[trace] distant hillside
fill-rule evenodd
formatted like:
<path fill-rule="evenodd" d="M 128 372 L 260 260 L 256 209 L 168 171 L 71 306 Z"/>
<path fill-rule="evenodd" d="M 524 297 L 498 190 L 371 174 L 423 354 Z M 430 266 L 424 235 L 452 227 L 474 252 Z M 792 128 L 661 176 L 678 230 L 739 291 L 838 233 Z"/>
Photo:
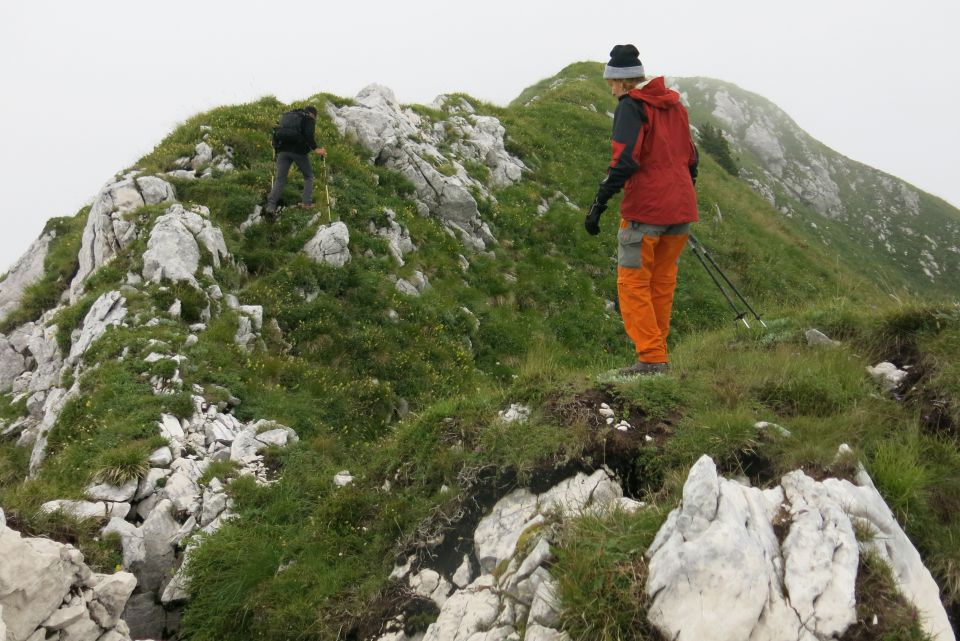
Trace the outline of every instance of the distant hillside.
<path fill-rule="evenodd" d="M 790 117 L 770 101 L 730 83 L 706 78 L 682 78 L 672 81 L 688 102 L 693 126 L 707 123 L 720 127 L 731 144 L 740 166 L 741 176 L 784 215 L 810 227 L 821 242 L 848 256 L 850 263 L 866 272 L 877 270 L 890 287 L 905 284 L 916 292 L 957 293 L 960 289 L 960 211 L 944 201 L 918 189 L 904 181 L 839 154 L 803 131 Z M 894 135 L 890 132 L 878 132 L 879 136 Z"/>

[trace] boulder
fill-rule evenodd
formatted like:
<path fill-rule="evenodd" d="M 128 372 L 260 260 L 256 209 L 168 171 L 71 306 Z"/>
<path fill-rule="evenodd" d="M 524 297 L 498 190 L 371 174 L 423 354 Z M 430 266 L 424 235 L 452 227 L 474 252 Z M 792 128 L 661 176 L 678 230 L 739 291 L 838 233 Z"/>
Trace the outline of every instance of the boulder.
<path fill-rule="evenodd" d="M 151 467 L 160 468 L 167 468 L 173 460 L 173 455 L 171 449 L 165 446 L 158 449 L 151 453 L 148 461 Z"/>
<path fill-rule="evenodd" d="M 342 267 L 350 261 L 349 240 L 349 231 L 345 224 L 339 220 L 328 225 L 320 225 L 314 236 L 304 247 L 304 252 L 315 262 L 328 264 L 337 267 Z"/>
<path fill-rule="evenodd" d="M 119 620 L 126 604 L 137 584 L 135 576 L 128 572 L 118 572 L 114 574 L 101 577 L 97 585 L 93 588 L 94 598 L 90 605 L 91 616 L 101 627 L 106 629 L 114 627 Z"/>
<path fill-rule="evenodd" d="M 26 538 L 8 528 L 0 510 L 0 630 L 0 641 L 42 641 L 46 639 L 97 641 L 106 632 L 91 617 L 103 613 L 117 613 L 113 619 L 101 619 L 107 632 L 117 632 L 123 641 L 130 639 L 123 634 L 127 628 L 118 618 L 133 587 L 132 576 L 122 573 L 115 575 L 94 575 L 84 562 L 82 554 L 71 546 L 40 538 Z"/>
<path fill-rule="evenodd" d="M 2 525 L 0 529 L 0 572 L 0 604 L 8 637 L 14 640 L 27 639 L 35 629 L 58 609 L 68 594 L 76 578 L 78 569 L 61 551 L 62 545 L 45 539 L 21 538 L 20 534 Z"/>
<path fill-rule="evenodd" d="M 211 224 L 205 216 L 209 213 L 203 208 L 198 207 L 188 212 L 181 204 L 174 204 L 162 215 L 157 219 L 150 234 L 147 250 L 144 254 L 143 278 L 158 283 L 165 279 L 177 282 L 186 282 L 199 289 L 195 275 L 199 267 L 201 245 L 209 252 L 216 267 L 220 267 L 221 259 L 229 256 L 221 230 Z"/>
<path fill-rule="evenodd" d="M 131 479 L 121 486 L 116 486 L 108 484 L 90 484 L 85 490 L 85 494 L 87 498 L 93 501 L 128 502 L 132 499 L 137 492 L 138 484 L 137 479 Z"/>

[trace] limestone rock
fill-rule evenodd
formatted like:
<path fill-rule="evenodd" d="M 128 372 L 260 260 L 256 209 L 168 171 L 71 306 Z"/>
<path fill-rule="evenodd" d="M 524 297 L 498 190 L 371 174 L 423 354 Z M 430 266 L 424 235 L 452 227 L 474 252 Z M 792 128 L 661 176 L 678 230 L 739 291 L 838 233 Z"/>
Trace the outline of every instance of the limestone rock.
<path fill-rule="evenodd" d="M 333 479 L 334 484 L 338 487 L 344 487 L 354 482 L 354 478 L 350 472 L 346 470 L 342 470 L 335 475 Z"/>
<path fill-rule="evenodd" d="M 110 327 L 118 326 L 126 316 L 125 298 L 117 291 L 111 291 L 103 294 L 96 300 L 86 315 L 81 326 L 72 338 L 72 344 L 70 353 L 67 359 L 67 364 L 75 364 L 96 340 L 100 338 Z"/>
<path fill-rule="evenodd" d="M 499 501 L 488 516 L 483 518 L 476 529 L 474 539 L 475 554 L 483 571 L 489 573 L 495 569 L 499 562 L 512 556 L 517 541 L 525 529 L 534 523 L 534 519 L 543 520 L 537 510 L 537 497 L 525 488 L 519 488 Z"/>
<path fill-rule="evenodd" d="M 102 577 L 98 584 L 93 588 L 94 600 L 102 607 L 93 616 L 94 620 L 103 628 L 110 628 L 114 627 L 122 614 L 125 606 L 137 585 L 137 581 L 133 574 L 126 572 L 118 572 L 112 575 Z"/>
<path fill-rule="evenodd" d="M 430 123 L 411 110 L 401 108 L 389 88 L 371 84 L 359 93 L 354 104 L 338 108 L 328 104 L 328 112 L 342 135 L 354 137 L 367 149 L 372 160 L 399 171 L 413 183 L 419 208 L 436 216 L 467 245 L 479 250 L 485 249 L 487 244 L 496 242 L 488 226 L 480 217 L 477 203 L 470 189 L 488 194 L 486 186 L 470 176 L 464 167 L 464 161 L 481 162 L 490 169 L 491 181 L 498 188 L 519 180 L 524 164 L 506 152 L 503 146 L 503 128 L 495 118 L 463 112 L 451 115 L 444 123 Z M 445 156 L 439 149 L 448 145 L 451 153 Z M 451 170 L 442 172 L 436 166 L 445 166 Z"/>
<path fill-rule="evenodd" d="M 832 347 L 840 345 L 839 342 L 831 339 L 819 330 L 811 328 L 805 332 L 805 337 L 809 346 L 825 346 Z"/>
<path fill-rule="evenodd" d="M 69 606 L 63 607 L 55 611 L 43 622 L 42 627 L 55 631 L 60 630 L 87 616 L 87 608 L 81 603 L 74 606 Z"/>
<path fill-rule="evenodd" d="M 60 637 L 60 641 L 97 641 L 102 634 L 102 630 L 89 616 L 85 615 L 64 628 L 61 632 Z"/>
<path fill-rule="evenodd" d="M 89 617 L 102 612 L 114 611 L 118 617 L 132 588 L 130 575 L 94 575 L 84 562 L 82 554 L 71 546 L 40 538 L 26 538 L 8 528 L 0 510 L 0 621 L 0 640 L 21 641 L 42 641 L 48 637 L 68 640 L 97 641 L 105 631 Z M 126 626 L 116 620 L 104 619 L 108 631 L 125 632 Z M 126 586 L 124 590 L 111 589 L 120 584 Z M 98 588 L 103 596 L 101 601 L 97 596 Z M 128 636 L 121 635 L 121 640 L 129 640 Z"/>
<path fill-rule="evenodd" d="M 151 467 L 162 468 L 168 467 L 173 460 L 173 455 L 171 449 L 165 446 L 158 449 L 151 453 L 148 461 Z"/>
<path fill-rule="evenodd" d="M 452 578 L 453 583 L 459 588 L 464 588 L 474 579 L 471 563 L 468 555 L 463 555 L 463 561 L 454 574 Z"/>
<path fill-rule="evenodd" d="M 339 220 L 328 225 L 321 225 L 313 237 L 304 247 L 304 252 L 315 262 L 328 264 L 337 267 L 342 267 L 350 261 L 349 240 L 349 231 L 345 224 Z"/>
<path fill-rule="evenodd" d="M 477 579 L 465 589 L 456 592 L 447 600 L 436 621 L 428 629 L 423 641 L 466 641 L 478 633 L 489 632 L 496 621 L 500 610 L 500 601 L 494 589 L 495 581 L 493 575 L 485 574 Z M 493 638 L 504 639 L 506 635 L 495 637 L 479 635 L 475 638 L 489 639 Z"/>
<path fill-rule="evenodd" d="M 173 200 L 173 187 L 161 179 L 148 180 L 146 176 L 138 179 L 129 176 L 103 188 L 94 201 L 88 216 L 82 238 L 78 271 L 70 285 L 70 303 L 76 303 L 83 291 L 83 284 L 94 271 L 114 258 L 119 251 L 130 244 L 138 236 L 134 223 L 124 219 L 124 215 L 146 204 L 153 204 Z"/>
<path fill-rule="evenodd" d="M 406 280 L 401 278 L 396 281 L 395 285 L 395 289 L 399 292 L 403 294 L 416 297 L 420 296 L 420 291 L 411 283 Z"/>
<path fill-rule="evenodd" d="M 371 221 L 370 227 L 372 232 L 384 238 L 388 241 L 388 251 L 400 267 L 405 264 L 403 257 L 407 254 L 417 249 L 410 237 L 409 230 L 396 222 L 396 213 L 390 209 L 385 210 L 388 219 L 386 226 L 377 228 Z"/>
<path fill-rule="evenodd" d="M 199 289 L 199 284 L 195 277 L 200 261 L 200 249 L 201 245 L 208 251 L 216 267 L 220 266 L 221 260 L 229 256 L 221 230 L 210 223 L 206 209 L 197 207 L 188 212 L 181 204 L 174 204 L 162 215 L 157 219 L 151 231 L 147 250 L 144 254 L 143 276 L 146 280 L 158 283 L 165 279 L 177 282 L 186 282 Z"/>
<path fill-rule="evenodd" d="M 684 487 L 682 505 L 670 514 L 647 553 L 649 573 L 646 589 L 651 599 L 648 618 L 666 637 L 679 640 L 778 639 L 789 629 L 793 640 L 810 641 L 838 638 L 856 619 L 854 588 L 860 552 L 853 528 L 853 518 L 877 532 L 877 538 L 861 545 L 877 550 L 888 559 L 903 595 L 920 609 L 925 630 L 938 640 L 954 639 L 934 581 L 862 468 L 855 483 L 830 478 L 819 483 L 798 470 L 783 477 L 779 486 L 765 491 L 719 477 L 713 461 L 705 455 L 693 466 Z M 774 519 L 789 514 L 788 533 L 781 544 L 773 529 Z"/>
<path fill-rule="evenodd" d="M 137 501 L 141 501 L 147 498 L 157 490 L 157 486 L 161 479 L 166 479 L 171 474 L 170 470 L 162 468 L 151 468 L 148 472 L 140 481 L 136 489 L 136 492 L 133 498 Z"/>
<path fill-rule="evenodd" d="M 16 380 L 27 371 L 27 358 L 12 346 L 6 336 L 0 335 L 0 393 L 5 393 L 11 391 Z"/>
<path fill-rule="evenodd" d="M 257 439 L 256 429 L 250 425 L 239 432 L 236 436 L 231 445 L 230 454 L 230 460 L 237 462 L 242 462 L 247 458 L 255 455 L 267 445 Z"/>
<path fill-rule="evenodd" d="M 889 392 L 897 389 L 908 375 L 907 371 L 898 368 L 893 363 L 887 362 L 882 362 L 874 366 L 867 366 L 867 371 L 880 385 L 884 391 Z"/>
<path fill-rule="evenodd" d="M 26 288 L 40 280 L 44 273 L 44 263 L 49 247 L 50 242 L 55 236 L 55 232 L 48 232 L 43 234 L 31 244 L 24 255 L 10 268 L 5 277 L 0 283 L 0 323 L 19 306 Z M 2 386 L 2 371 L 0 371 L 0 386 Z"/>
<path fill-rule="evenodd" d="M 504 423 L 520 422 L 522 423 L 527 421 L 531 411 L 529 407 L 518 404 L 511 404 L 509 408 L 498 412 L 499 417 Z"/>
<path fill-rule="evenodd" d="M 61 555 L 61 545 L 45 539 L 21 538 L 20 534 L 4 526 L 0 526 L 0 557 L 3 561 L 0 565 L 0 606 L 3 610 L 3 618 L 9 639 L 27 639 L 38 626 L 57 610 L 69 592 L 76 576 L 77 569 Z"/>
<path fill-rule="evenodd" d="M 159 502 L 139 529 L 142 535 L 144 552 L 143 562 L 127 568 L 135 574 L 143 591 L 153 591 L 158 589 L 163 581 L 169 576 L 169 571 L 173 567 L 175 558 L 174 540 L 180 528 L 172 513 L 175 505 L 169 500 L 165 499 Z"/>
<path fill-rule="evenodd" d="M 143 530 L 122 518 L 112 517 L 109 522 L 101 531 L 101 535 L 115 534 L 120 537 L 123 554 L 123 567 L 130 569 L 144 562 L 146 557 L 144 542 Z"/>
<path fill-rule="evenodd" d="M 129 503 L 123 502 L 107 502 L 101 501 L 95 502 L 71 500 L 54 500 L 43 503 L 40 509 L 44 512 L 49 513 L 60 511 L 79 519 L 88 518 L 108 518 L 112 517 L 125 518 L 131 507 Z"/>
<path fill-rule="evenodd" d="M 34 441 L 29 464 L 29 478 L 35 478 L 45 457 L 48 437 L 49 432 L 56 423 L 67 401 L 79 394 L 79 381 L 75 381 L 70 390 L 65 390 L 61 388 L 53 388 L 47 395 L 43 405 L 43 419 L 36 425 L 36 429 L 33 431 Z"/>
<path fill-rule="evenodd" d="M 137 492 L 138 484 L 137 479 L 132 479 L 121 486 L 115 486 L 108 484 L 91 484 L 85 490 L 85 494 L 89 500 L 96 501 L 127 502 L 131 500 Z"/>

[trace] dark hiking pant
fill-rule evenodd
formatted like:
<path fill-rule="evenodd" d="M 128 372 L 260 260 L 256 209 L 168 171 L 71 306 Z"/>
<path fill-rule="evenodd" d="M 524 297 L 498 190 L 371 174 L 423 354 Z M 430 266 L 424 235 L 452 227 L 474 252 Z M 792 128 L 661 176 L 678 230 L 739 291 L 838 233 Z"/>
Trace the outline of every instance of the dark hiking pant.
<path fill-rule="evenodd" d="M 267 201 L 267 210 L 272 211 L 277 208 L 282 191 L 286 184 L 289 171 L 292 164 L 296 164 L 304 178 L 304 185 L 302 197 L 302 204 L 311 205 L 313 198 L 313 183 L 314 173 L 308 155 L 284 151 L 277 153 L 276 162 L 276 176 L 273 187 Z"/>

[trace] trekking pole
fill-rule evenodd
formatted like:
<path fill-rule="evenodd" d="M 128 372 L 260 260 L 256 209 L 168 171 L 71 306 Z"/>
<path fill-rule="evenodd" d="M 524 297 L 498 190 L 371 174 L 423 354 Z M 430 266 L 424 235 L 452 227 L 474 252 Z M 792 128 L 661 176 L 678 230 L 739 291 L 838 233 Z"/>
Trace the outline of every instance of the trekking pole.
<path fill-rule="evenodd" d="M 741 321 L 748 330 L 750 326 L 745 317 L 747 312 L 739 309 L 730 296 L 706 262 L 701 254 L 701 249 L 698 243 L 691 238 L 691 250 L 719 290 L 730 306 L 735 314 L 734 322 Z"/>
<path fill-rule="evenodd" d="M 754 309 L 743 295 L 721 269 L 707 249 L 690 233 L 690 238 L 700 249 L 706 258 L 749 311 L 760 324 L 765 328 L 767 327 L 761 317 Z"/>
<path fill-rule="evenodd" d="M 326 156 L 321 156 L 321 161 L 323 169 L 323 178 L 325 193 L 326 202 L 328 210 L 328 223 L 332 221 L 332 210 L 330 200 L 329 190 L 328 185 L 328 177 L 326 160 Z"/>

